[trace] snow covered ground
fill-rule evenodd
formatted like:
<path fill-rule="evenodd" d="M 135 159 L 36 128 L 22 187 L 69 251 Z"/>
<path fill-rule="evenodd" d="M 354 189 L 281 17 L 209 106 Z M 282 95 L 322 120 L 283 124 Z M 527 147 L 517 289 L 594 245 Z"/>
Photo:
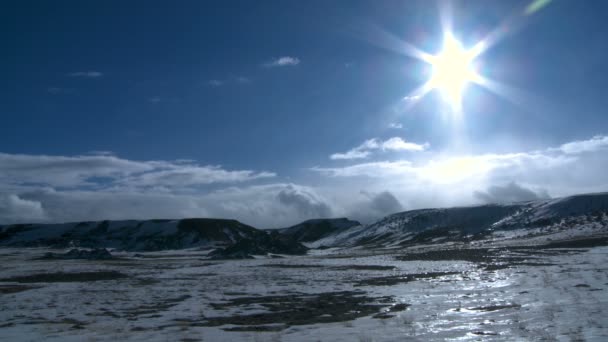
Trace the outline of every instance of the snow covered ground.
<path fill-rule="evenodd" d="M 91 261 L 83 260 L 35 260 L 50 249 L 0 249 L 0 341 L 102 341 L 111 340 L 156 341 L 365 341 L 520 340 L 608 341 L 608 247 L 552 249 L 532 248 L 503 249 L 492 252 L 492 259 L 477 252 L 442 254 L 447 246 L 437 245 L 425 257 L 412 256 L 403 250 L 381 251 L 358 249 L 334 249 L 313 251 L 307 256 L 217 261 L 206 260 L 200 251 L 167 251 L 160 253 L 117 253 L 119 259 Z M 38 274 L 59 274 L 44 277 Z"/>

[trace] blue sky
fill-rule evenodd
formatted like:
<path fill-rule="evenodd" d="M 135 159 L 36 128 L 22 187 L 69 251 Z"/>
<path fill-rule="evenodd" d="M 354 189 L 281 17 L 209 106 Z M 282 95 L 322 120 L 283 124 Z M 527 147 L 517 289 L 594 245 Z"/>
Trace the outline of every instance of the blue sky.
<path fill-rule="evenodd" d="M 392 212 L 414 208 L 529 199 L 608 189 L 606 147 L 608 71 L 607 26 L 603 15 L 608 9 L 605 1 L 551 1 L 534 13 L 525 13 L 531 1 L 468 1 L 438 2 L 422 1 L 185 1 L 177 3 L 165 1 L 130 2 L 118 1 L 24 1 L 4 6 L 0 19 L 3 52 L 0 65 L 0 222 L 48 221 L 197 216 L 233 217 L 258 226 L 275 227 L 318 216 L 348 216 L 367 221 Z M 458 120 L 436 89 L 419 99 L 411 93 L 430 78 L 433 67 L 407 54 L 403 44 L 411 44 L 432 55 L 441 51 L 445 30 L 439 13 L 449 13 L 453 34 L 467 49 L 502 27 L 500 39 L 475 60 L 480 73 L 503 86 L 498 94 L 471 83 L 464 92 Z"/>

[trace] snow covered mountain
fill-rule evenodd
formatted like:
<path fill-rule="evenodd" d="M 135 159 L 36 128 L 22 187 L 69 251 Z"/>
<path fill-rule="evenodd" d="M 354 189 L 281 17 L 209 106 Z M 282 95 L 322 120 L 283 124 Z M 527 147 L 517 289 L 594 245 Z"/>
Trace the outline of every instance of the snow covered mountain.
<path fill-rule="evenodd" d="M 235 257 L 255 254 L 274 253 L 297 254 L 305 253 L 307 248 L 330 247 L 396 247 L 451 242 L 468 242 L 480 240 L 503 241 L 520 237 L 545 241 L 552 241 L 597 235 L 608 236 L 608 193 L 597 193 L 572 196 L 558 199 L 533 201 L 502 205 L 498 204 L 464 207 L 413 210 L 390 215 L 370 225 L 362 225 L 346 218 L 309 220 L 291 227 L 270 231 L 260 230 L 234 220 L 216 219 L 148 220 L 105 221 L 56 224 L 19 224 L 0 226 L 0 246 L 19 247 L 58 247 L 115 248 L 120 250 L 141 251 L 194 248 L 224 248 L 222 256 Z"/>
<path fill-rule="evenodd" d="M 521 236 L 543 236 L 547 238 L 574 238 L 578 235 L 585 236 L 592 234 L 608 234 L 608 193 L 597 193 L 571 196 L 557 199 L 526 202 L 502 205 L 497 204 L 467 207 L 413 210 L 390 215 L 372 224 L 365 226 L 355 226 L 320 239 L 308 245 L 312 247 L 329 246 L 367 246 L 374 247 L 402 246 L 452 241 L 471 241 L 479 239 L 503 239 Z"/>
<path fill-rule="evenodd" d="M 191 248 L 193 247 L 210 248 L 230 246 L 244 240 L 250 240 L 254 241 L 267 240 L 269 235 L 265 232 L 239 222 L 235 220 L 211 219 L 198 219 L 166 220 L 150 220 L 140 221 L 136 220 L 88 222 L 57 224 L 17 224 L 0 227 L 0 246 L 21 246 L 25 247 L 48 246 L 62 248 L 75 246 L 79 247 L 96 248 L 100 247 L 142 251 Z"/>

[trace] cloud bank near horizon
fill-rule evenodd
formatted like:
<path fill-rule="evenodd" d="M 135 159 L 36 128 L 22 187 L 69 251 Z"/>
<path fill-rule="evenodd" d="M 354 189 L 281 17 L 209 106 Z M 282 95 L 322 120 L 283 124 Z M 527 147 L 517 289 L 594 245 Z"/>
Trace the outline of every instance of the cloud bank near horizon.
<path fill-rule="evenodd" d="M 139 161 L 120 158 L 108 152 L 74 156 L 55 156 L 0 153 L 0 223 L 85 221 L 89 220 L 203 217 L 232 218 L 260 228 L 285 227 L 313 217 L 347 217 L 367 222 L 398 211 L 428 207 L 440 207 L 529 200 L 608 190 L 608 181 L 605 171 L 608 166 L 608 136 L 596 136 L 586 140 L 574 141 L 540 150 L 502 154 L 450 155 L 428 151 L 428 159 L 414 161 L 399 159 L 355 163 L 340 167 L 314 167 L 310 169 L 316 185 L 308 185 L 295 181 L 285 182 L 272 171 L 228 170 L 218 166 L 200 165 L 190 160 L 164 161 Z"/>

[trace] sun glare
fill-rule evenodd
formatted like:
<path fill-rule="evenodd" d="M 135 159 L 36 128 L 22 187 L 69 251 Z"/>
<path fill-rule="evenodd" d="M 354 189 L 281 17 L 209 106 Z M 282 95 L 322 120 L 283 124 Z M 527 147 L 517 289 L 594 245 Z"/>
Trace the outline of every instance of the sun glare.
<path fill-rule="evenodd" d="M 451 34 L 447 33 L 444 39 L 444 45 L 442 51 L 438 54 L 429 58 L 429 62 L 432 66 L 433 70 L 429 85 L 430 88 L 439 90 L 446 101 L 454 108 L 460 109 L 462 95 L 468 83 L 472 81 L 476 78 L 476 74 L 473 68 L 472 63 L 475 57 L 475 54 L 464 49 L 461 43 L 457 40 Z"/>

